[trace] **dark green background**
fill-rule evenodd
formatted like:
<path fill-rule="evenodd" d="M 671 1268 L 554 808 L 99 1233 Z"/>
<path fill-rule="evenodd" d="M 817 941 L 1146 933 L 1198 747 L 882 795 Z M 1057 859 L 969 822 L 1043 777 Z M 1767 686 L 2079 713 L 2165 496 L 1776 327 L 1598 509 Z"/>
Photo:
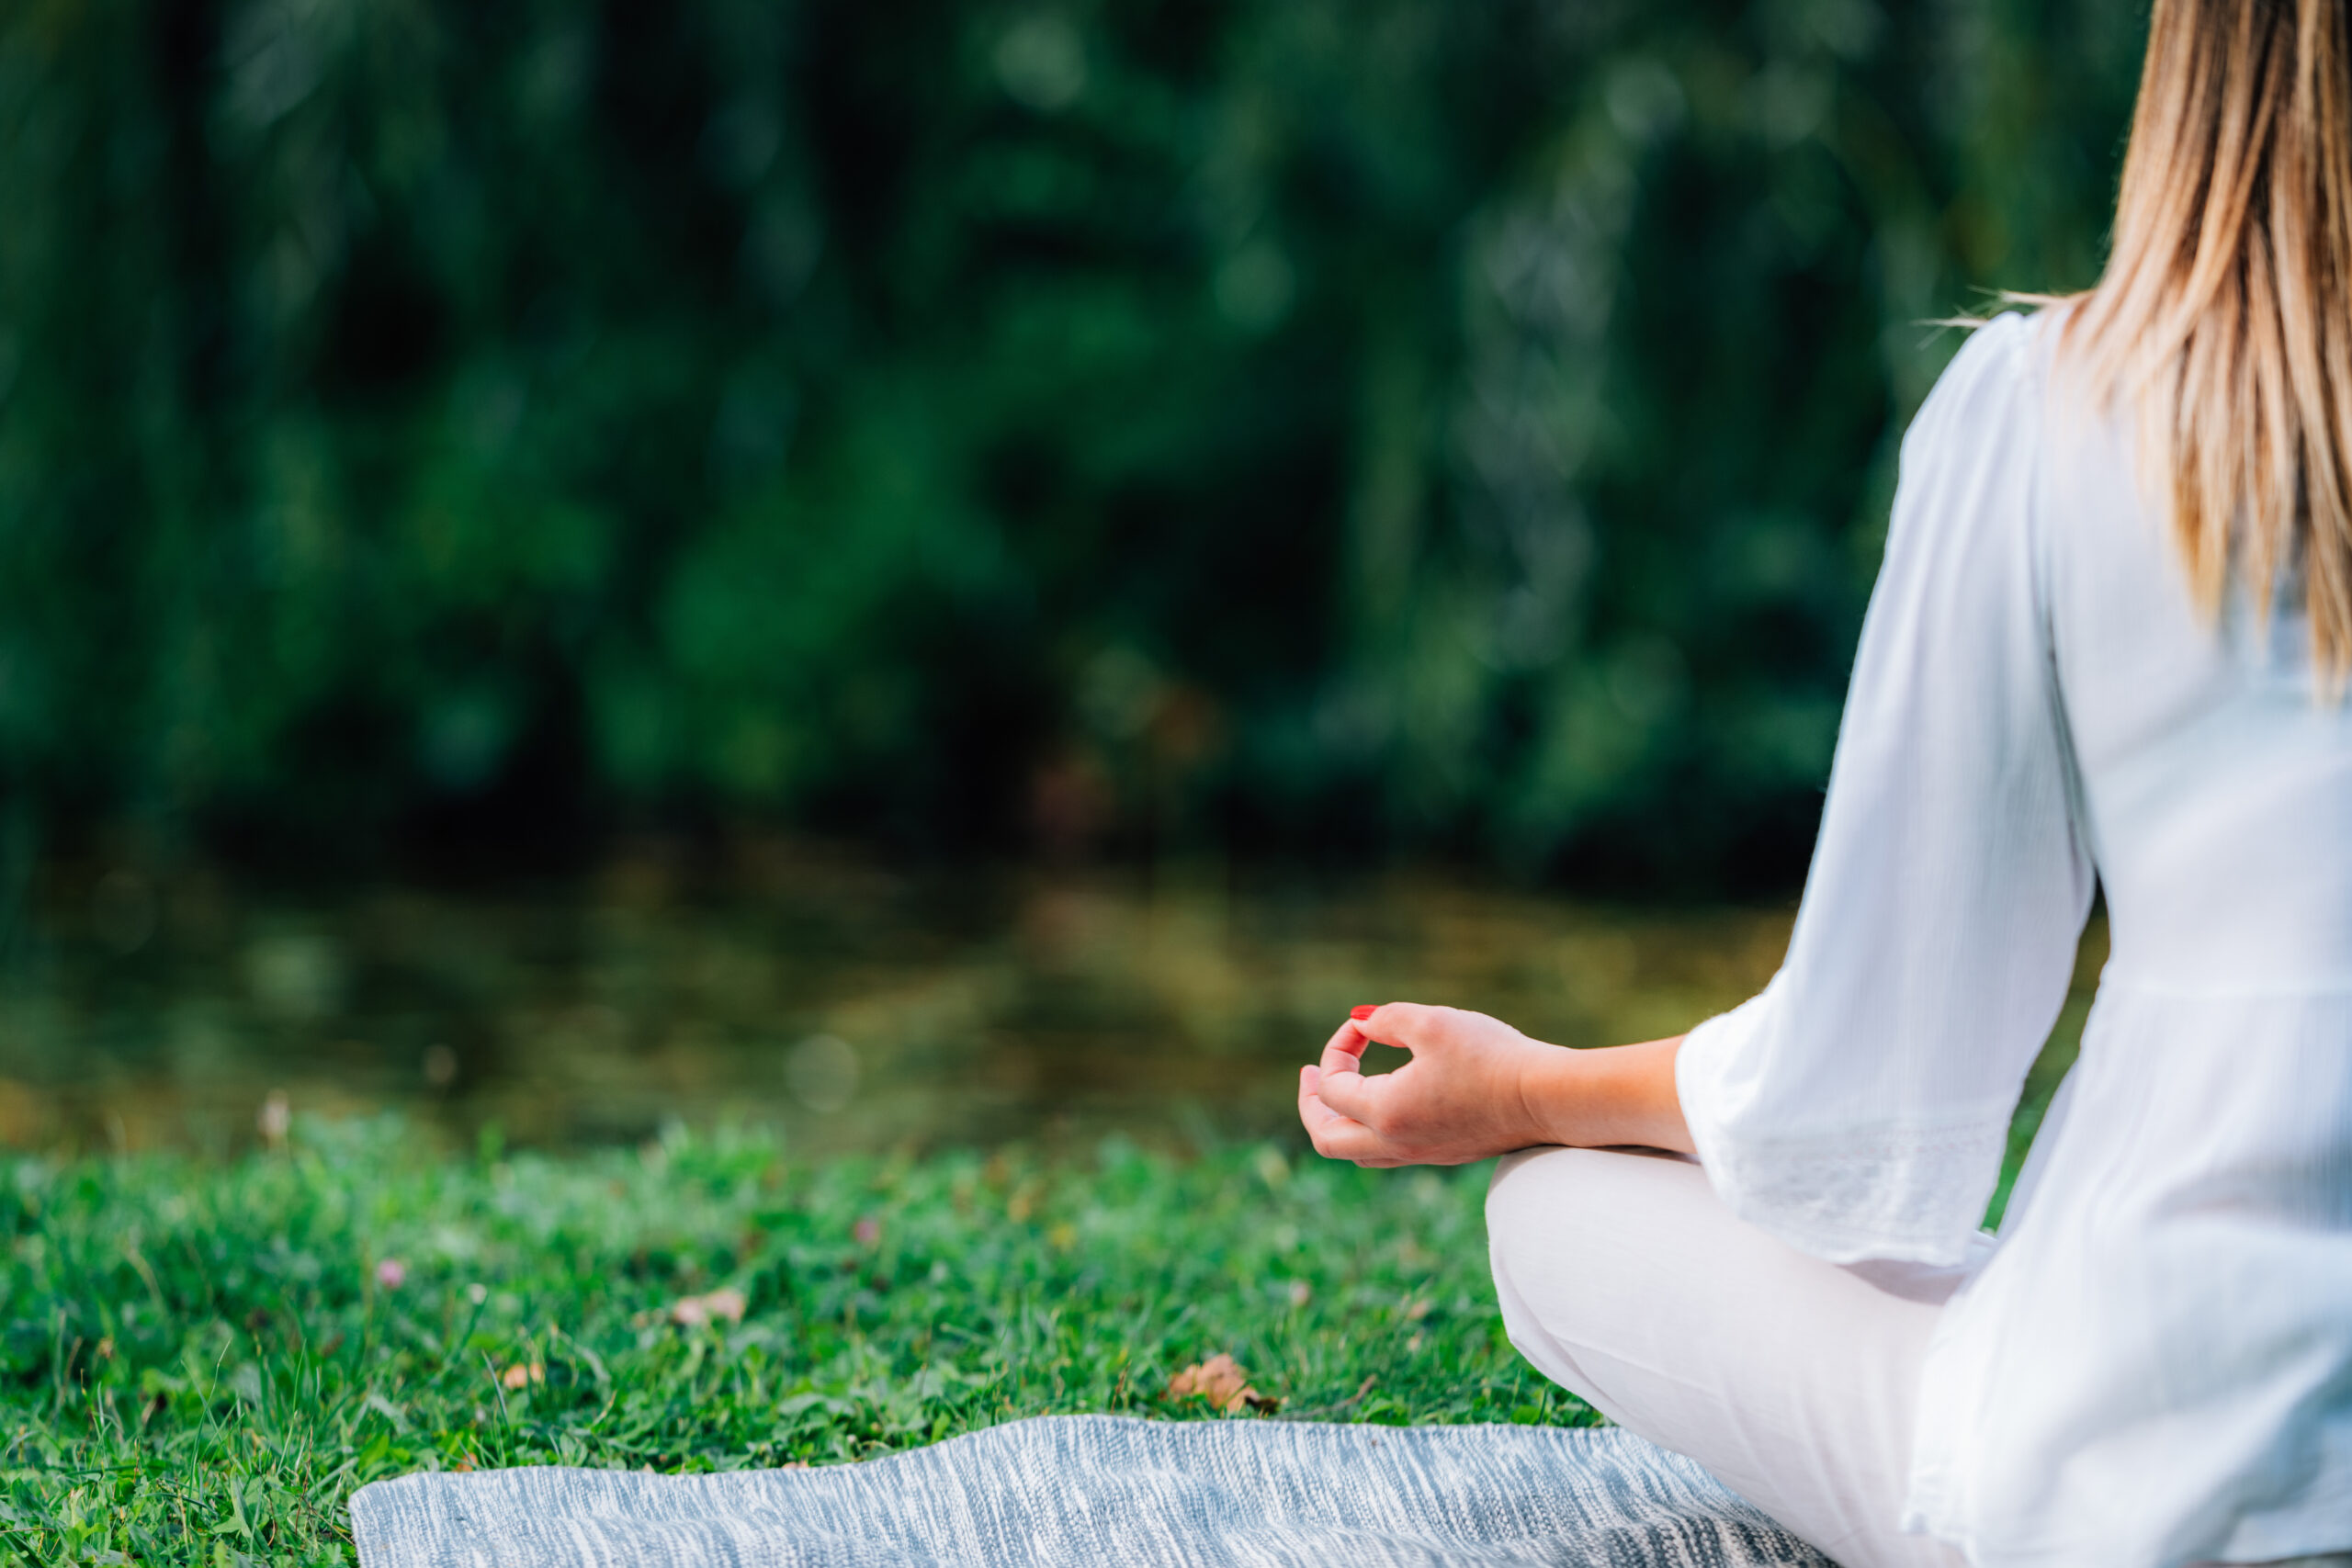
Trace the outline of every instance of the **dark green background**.
<path fill-rule="evenodd" d="M 1905 421 L 1952 345 L 1920 321 L 1983 303 L 1984 287 L 2077 288 L 2095 277 L 2145 19 L 2132 1 L 1126 0 L 1030 6 L 905 1 L 11 0 L 0 31 L 0 847 L 15 862 L 109 832 L 153 847 L 355 868 L 421 853 L 560 862 L 643 824 L 785 823 L 927 853 L 1454 854 L 1588 885 L 1731 894 L 1789 886 L 1802 869 Z"/>

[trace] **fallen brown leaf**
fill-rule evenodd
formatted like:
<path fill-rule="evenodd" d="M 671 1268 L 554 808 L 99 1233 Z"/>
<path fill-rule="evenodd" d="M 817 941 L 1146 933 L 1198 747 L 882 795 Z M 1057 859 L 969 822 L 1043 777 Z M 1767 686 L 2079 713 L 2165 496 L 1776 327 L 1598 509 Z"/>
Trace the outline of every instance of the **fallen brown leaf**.
<path fill-rule="evenodd" d="M 697 1326 L 721 1320 L 733 1323 L 741 1323 L 749 1303 L 743 1292 L 732 1288 L 723 1288 L 705 1295 L 684 1297 L 673 1303 L 669 1310 L 671 1320 L 684 1326 Z"/>
<path fill-rule="evenodd" d="M 1230 1415 L 1247 1409 L 1268 1413 L 1279 1408 L 1280 1398 L 1263 1395 L 1248 1384 L 1247 1375 L 1227 1353 L 1219 1353 L 1204 1362 L 1193 1364 L 1180 1371 L 1170 1382 L 1166 1396 L 1171 1400 L 1197 1397 L 1205 1399 L 1212 1406 Z"/>

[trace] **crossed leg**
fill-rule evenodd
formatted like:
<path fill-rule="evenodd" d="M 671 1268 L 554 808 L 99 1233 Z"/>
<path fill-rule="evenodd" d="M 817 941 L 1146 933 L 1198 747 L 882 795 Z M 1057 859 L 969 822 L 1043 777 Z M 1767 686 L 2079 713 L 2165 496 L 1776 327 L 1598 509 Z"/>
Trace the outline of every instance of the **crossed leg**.
<path fill-rule="evenodd" d="M 1486 1205 L 1493 1268 L 1510 1338 L 1534 1366 L 1623 1427 L 1691 1459 L 1846 1568 L 1964 1568 L 1953 1547 L 1896 1530 L 1908 1472 L 1917 1384 L 1929 1335 L 1961 1272 L 1899 1265 L 1836 1266 L 1803 1254 L 1730 1214 L 1696 1165 L 1678 1156 L 1629 1151 L 1548 1148 L 1510 1156 L 1498 1165 Z"/>

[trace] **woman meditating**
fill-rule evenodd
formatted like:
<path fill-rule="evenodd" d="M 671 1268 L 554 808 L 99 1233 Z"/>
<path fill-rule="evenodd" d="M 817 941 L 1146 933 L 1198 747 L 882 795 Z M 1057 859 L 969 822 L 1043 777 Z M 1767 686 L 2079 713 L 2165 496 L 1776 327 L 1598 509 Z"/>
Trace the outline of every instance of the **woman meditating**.
<path fill-rule="evenodd" d="M 1301 1113 L 1319 1151 L 1366 1165 L 1464 1162 L 1504 1153 L 1487 1203 L 1493 1269 L 1510 1337 L 1534 1365 L 1617 1422 L 1690 1458 L 1849 1568 L 1892 1564 L 2123 1568 L 2352 1557 L 2352 51 L 2345 0 L 2157 0 L 2108 271 L 2091 293 L 1975 332 L 1907 432 L 1886 556 L 1864 626 L 1812 870 L 1784 964 L 1762 995 L 1676 1040 L 1571 1053 L 1473 1013 L 1396 1002 L 1342 1026 L 1301 1079 Z M 1979 1231 L 2023 1077 L 2061 1006 L 2096 880 L 2106 891 L 2113 949 L 2077 1062 L 2043 1124 L 1996 1241 Z M 1367 1039 L 1413 1052 L 1398 1072 L 1362 1075 Z"/>

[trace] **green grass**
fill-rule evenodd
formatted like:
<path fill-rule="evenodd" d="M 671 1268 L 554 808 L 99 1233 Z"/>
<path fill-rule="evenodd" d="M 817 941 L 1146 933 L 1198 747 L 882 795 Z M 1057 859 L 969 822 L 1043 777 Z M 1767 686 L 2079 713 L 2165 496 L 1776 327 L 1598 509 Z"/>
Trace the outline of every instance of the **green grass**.
<path fill-rule="evenodd" d="M 765 1134 L 673 1135 L 646 1149 L 564 1157 L 447 1155 L 384 1122 L 298 1123 L 288 1148 L 221 1165 L 166 1155 L 15 1163 L 0 1181 L 0 1222 L 10 1233 L 0 1344 L 0 1561 L 222 1564 L 352 1562 L 345 1500 L 359 1484 L 419 1469 L 557 1463 L 687 1471 L 860 1460 L 1033 1414 L 1086 1411 L 1211 1419 L 1201 1401 L 1167 1401 L 1169 1377 L 1185 1364 L 1227 1351 L 1290 1419 L 1589 1422 L 1592 1415 L 1517 1359 L 1502 1336 L 1486 1269 L 1480 1207 L 1487 1170 L 1365 1172 L 1255 1148 L 1181 1162 L 1114 1139 L 1087 1159 L 957 1156 L 797 1165 Z M 730 1287 L 749 1303 L 741 1322 L 680 1325 L 668 1310 L 681 1299 Z M 397 1288 L 377 1282 L 386 1259 L 404 1266 Z"/>

